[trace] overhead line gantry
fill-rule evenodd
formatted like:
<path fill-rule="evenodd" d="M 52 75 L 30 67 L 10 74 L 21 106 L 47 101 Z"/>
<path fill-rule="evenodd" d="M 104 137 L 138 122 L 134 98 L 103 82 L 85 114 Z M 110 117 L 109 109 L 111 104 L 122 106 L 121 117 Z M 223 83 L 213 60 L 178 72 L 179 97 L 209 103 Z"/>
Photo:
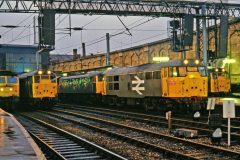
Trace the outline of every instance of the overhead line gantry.
<path fill-rule="evenodd" d="M 206 19 L 215 19 L 215 26 L 216 24 L 216 19 L 221 19 L 222 16 L 225 16 L 225 21 L 227 17 L 231 17 L 240 18 L 240 4 L 232 3 L 210 2 L 187 0 L 0 0 L 0 12 L 25 13 L 37 13 L 49 15 L 62 14 L 104 15 L 135 16 L 167 17 L 180 18 L 186 18 L 187 15 L 190 15 L 196 18 L 197 52 L 196 57 L 200 58 L 200 50 L 203 50 L 203 61 L 206 65 L 208 61 L 207 58 L 208 49 L 207 51 L 207 30 Z M 48 34 L 49 30 L 45 28 L 49 24 L 45 24 L 45 27 L 40 27 L 40 35 L 44 35 L 40 39 L 40 44 L 48 44 L 44 46 L 50 45 L 50 49 L 54 49 L 55 41 L 55 34 L 53 33 L 50 39 Z M 202 46 L 200 40 L 200 32 L 202 26 Z M 185 53 L 184 48 L 177 51 L 182 51 L 183 58 L 185 57 Z M 221 53 L 226 54 L 226 47 L 221 49 Z M 224 42 L 224 45 L 218 45 L 221 46 L 227 46 L 227 42 Z M 54 17 L 50 16 L 52 20 L 48 20 L 48 22 L 54 20 Z M 217 30 L 214 36 L 217 37 Z M 55 28 L 53 23 L 51 28 Z M 219 39 L 225 39 L 226 37 Z M 50 40 L 47 43 L 46 40 Z M 225 24 L 225 29 L 227 26 Z M 40 16 L 41 18 L 44 16 Z M 38 25 L 41 26 L 42 24 Z"/>
<path fill-rule="evenodd" d="M 38 12 L 44 9 L 51 9 L 55 10 L 55 13 L 65 14 L 96 14 L 105 15 L 103 14 L 112 15 L 137 16 L 145 16 L 168 17 L 180 17 L 187 14 L 192 14 L 196 16 L 202 16 L 201 12 L 197 12 L 198 9 L 202 10 L 202 6 L 205 5 L 206 7 L 206 12 L 205 16 L 210 17 L 214 17 L 222 15 L 226 15 L 232 17 L 240 17 L 240 4 L 226 3 L 212 3 L 188 1 L 174 0 L 111 0 L 0 0 L 0 12 L 30 13 Z"/>

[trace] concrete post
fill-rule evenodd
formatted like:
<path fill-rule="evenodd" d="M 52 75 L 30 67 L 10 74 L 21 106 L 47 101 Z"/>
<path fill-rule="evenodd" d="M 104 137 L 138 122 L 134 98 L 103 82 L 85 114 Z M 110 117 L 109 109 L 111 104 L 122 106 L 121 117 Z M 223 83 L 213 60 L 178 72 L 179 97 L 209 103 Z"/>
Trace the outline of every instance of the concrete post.
<path fill-rule="evenodd" d="M 110 65 L 110 38 L 109 33 L 106 33 L 106 37 L 107 47 L 106 58 L 105 63 L 106 61 L 106 66 Z"/>
<path fill-rule="evenodd" d="M 202 19 L 203 33 L 203 61 L 206 66 L 208 61 L 207 56 L 207 35 L 206 20 L 206 15 L 205 17 L 206 13 L 206 5 L 202 5 L 202 14 L 203 18 Z"/>

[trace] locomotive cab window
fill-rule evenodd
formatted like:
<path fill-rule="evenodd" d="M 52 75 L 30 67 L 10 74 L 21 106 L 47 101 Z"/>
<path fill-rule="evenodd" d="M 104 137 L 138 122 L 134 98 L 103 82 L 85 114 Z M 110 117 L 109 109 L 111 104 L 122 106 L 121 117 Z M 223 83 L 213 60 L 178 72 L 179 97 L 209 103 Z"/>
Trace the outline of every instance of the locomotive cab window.
<path fill-rule="evenodd" d="M 182 77 L 186 77 L 187 76 L 187 72 L 186 67 L 180 67 L 178 68 L 179 72 L 179 76 Z"/>
<path fill-rule="evenodd" d="M 5 77 L 0 77 L 0 83 L 7 83 L 5 81 Z"/>
<path fill-rule="evenodd" d="M 98 80 L 99 82 L 103 81 L 103 75 L 98 75 Z"/>
<path fill-rule="evenodd" d="M 17 78 L 16 77 L 8 76 L 7 79 L 7 83 L 17 83 Z"/>
<path fill-rule="evenodd" d="M 34 76 L 34 83 L 40 83 L 40 76 Z"/>
<path fill-rule="evenodd" d="M 49 75 L 42 75 L 41 78 L 42 79 L 48 80 L 50 78 Z"/>
<path fill-rule="evenodd" d="M 213 79 L 217 79 L 217 74 L 216 73 L 212 73 L 212 75 Z"/>
<path fill-rule="evenodd" d="M 206 69 L 205 67 L 198 67 L 198 71 L 200 72 L 201 76 L 207 76 Z"/>
<path fill-rule="evenodd" d="M 50 77 L 52 83 L 55 83 L 57 79 L 57 77 L 52 75 Z"/>
<path fill-rule="evenodd" d="M 169 67 L 169 77 L 178 77 L 177 67 Z"/>
<path fill-rule="evenodd" d="M 198 72 L 198 68 L 196 67 L 187 67 L 187 71 L 190 72 Z"/>

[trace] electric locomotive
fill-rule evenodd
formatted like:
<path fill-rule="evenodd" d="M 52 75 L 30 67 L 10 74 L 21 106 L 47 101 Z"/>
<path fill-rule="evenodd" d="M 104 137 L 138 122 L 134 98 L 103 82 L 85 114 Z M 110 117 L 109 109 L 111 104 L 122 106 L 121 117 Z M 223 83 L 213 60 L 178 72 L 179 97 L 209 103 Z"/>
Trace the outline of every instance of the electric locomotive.
<path fill-rule="evenodd" d="M 212 95 L 217 96 L 226 95 L 230 93 L 231 84 L 230 83 L 230 79 L 227 73 L 224 68 L 211 68 L 213 69 L 208 69 L 209 79 L 209 95 Z"/>
<path fill-rule="evenodd" d="M 205 66 L 201 66 L 199 60 L 193 62 L 189 60 L 172 60 L 172 61 L 161 63 L 145 64 L 137 66 L 118 68 L 107 70 L 103 72 L 95 72 L 95 73 L 77 76 L 65 77 L 60 78 L 59 83 L 59 93 L 61 99 L 64 100 L 70 98 L 72 103 L 74 98 L 78 99 L 80 101 L 88 101 L 94 102 L 95 100 L 93 96 L 103 102 L 111 105 L 124 106 L 135 106 L 139 105 L 144 106 L 145 110 L 154 109 L 163 110 L 167 110 L 174 106 L 174 110 L 178 110 L 189 109 L 193 111 L 197 111 L 201 109 L 202 105 L 201 102 L 206 99 L 208 92 L 208 80 Z M 80 98 L 85 95 L 89 95 L 84 98 Z"/>
<path fill-rule="evenodd" d="M 15 107 L 19 100 L 19 79 L 17 75 L 10 71 L 0 71 L 0 103 L 1 107 L 3 107 L 10 110 L 15 108 Z"/>
<path fill-rule="evenodd" d="M 36 70 L 36 71 L 25 73 L 19 76 L 20 80 L 20 101 L 21 105 L 34 105 L 39 106 L 37 105 L 46 106 L 53 105 L 56 101 L 58 88 L 57 87 L 57 79 L 55 74 L 54 74 L 49 70 Z"/>

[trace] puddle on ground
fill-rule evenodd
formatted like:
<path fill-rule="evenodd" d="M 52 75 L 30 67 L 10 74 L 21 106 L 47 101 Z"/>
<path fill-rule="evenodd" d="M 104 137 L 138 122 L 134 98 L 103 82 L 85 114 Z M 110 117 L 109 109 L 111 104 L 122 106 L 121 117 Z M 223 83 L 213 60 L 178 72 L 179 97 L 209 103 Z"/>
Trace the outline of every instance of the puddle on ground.
<path fill-rule="evenodd" d="M 7 135 L 9 138 L 9 139 L 13 140 L 16 139 L 15 131 L 13 127 L 9 126 L 11 127 L 7 127 L 9 128 L 5 129 L 6 130 L 2 132 Z"/>

